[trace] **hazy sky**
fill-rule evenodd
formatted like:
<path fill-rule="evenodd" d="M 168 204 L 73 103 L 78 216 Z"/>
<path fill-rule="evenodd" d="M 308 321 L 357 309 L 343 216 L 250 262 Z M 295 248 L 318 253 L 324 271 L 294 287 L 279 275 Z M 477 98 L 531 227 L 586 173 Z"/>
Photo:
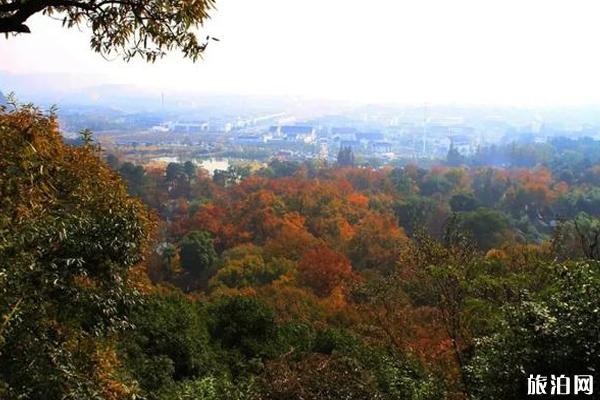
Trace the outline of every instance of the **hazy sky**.
<path fill-rule="evenodd" d="M 250 94 L 280 94 L 355 100 L 409 103 L 469 103 L 529 105 L 600 103 L 600 0 L 245 0 L 217 0 L 218 7 L 205 31 L 222 40 L 211 44 L 204 60 L 194 64 L 174 54 L 152 65 L 136 62 L 126 64 L 119 60 L 109 62 L 89 50 L 88 36 L 76 30 L 63 30 L 59 23 L 44 17 L 35 17 L 29 24 L 33 34 L 8 39 L 0 38 L 0 70 L 16 73 L 66 73 L 77 76 L 101 75 L 97 83 L 128 83 L 161 87 L 173 90 Z"/>

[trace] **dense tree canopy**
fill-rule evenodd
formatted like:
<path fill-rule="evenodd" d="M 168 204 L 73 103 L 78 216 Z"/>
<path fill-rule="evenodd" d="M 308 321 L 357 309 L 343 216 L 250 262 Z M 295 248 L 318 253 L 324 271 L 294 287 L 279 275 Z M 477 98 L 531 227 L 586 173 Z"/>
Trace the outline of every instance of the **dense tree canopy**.
<path fill-rule="evenodd" d="M 522 398 L 528 373 L 584 374 L 598 370 L 598 249 L 600 245 L 597 179 L 600 169 L 592 163 L 566 162 L 537 166 L 532 170 L 519 168 L 418 167 L 414 165 L 378 168 L 273 161 L 256 172 L 242 164 L 213 177 L 190 162 L 141 166 L 108 154 L 105 166 L 89 131 L 72 147 L 65 144 L 58 131 L 55 117 L 26 106 L 0 115 L 0 399 L 61 399 L 134 400 L 231 399 L 244 400 L 303 399 L 462 400 Z M 147 208 L 126 193 L 138 196 L 161 217 L 160 228 L 151 236 L 153 222 Z M 513 148 L 510 153 L 522 164 L 530 163 L 532 149 Z"/>
<path fill-rule="evenodd" d="M 139 201 L 129 198 L 121 181 L 100 159 L 94 146 L 90 143 L 78 148 L 70 148 L 62 142 L 55 115 L 45 115 L 33 107 L 26 107 L 0 114 L 0 314 L 3 318 L 0 327 L 0 398 L 96 398 L 109 389 L 111 380 L 118 381 L 110 366 L 102 360 L 113 350 L 102 339 L 129 327 L 128 309 L 140 299 L 130 281 L 130 271 L 141 259 L 143 250 L 148 241 L 151 223 L 150 215 Z M 114 382 L 114 391 L 128 391 Z"/>
<path fill-rule="evenodd" d="M 180 248 L 180 253 L 181 267 L 193 277 L 197 284 L 205 288 L 209 278 L 214 272 L 214 267 L 217 257 L 214 247 L 212 238 L 208 232 L 200 231 L 192 231 L 185 236 L 181 241 Z"/>
<path fill-rule="evenodd" d="M 502 328 L 490 335 L 478 340 L 476 355 L 471 362 L 470 369 L 471 382 L 477 399 L 517 398 L 526 391 L 526 377 L 532 374 L 549 375 L 564 371 L 571 375 L 586 375 L 593 374 L 600 369 L 599 344 L 598 340 L 600 330 L 596 321 L 600 303 L 600 266 L 596 263 L 589 263 L 561 265 L 548 269 L 547 273 L 551 276 L 551 283 L 547 292 L 536 295 L 524 295 L 515 305 L 506 307 L 502 317 Z M 596 392 L 600 385 L 594 382 Z"/>

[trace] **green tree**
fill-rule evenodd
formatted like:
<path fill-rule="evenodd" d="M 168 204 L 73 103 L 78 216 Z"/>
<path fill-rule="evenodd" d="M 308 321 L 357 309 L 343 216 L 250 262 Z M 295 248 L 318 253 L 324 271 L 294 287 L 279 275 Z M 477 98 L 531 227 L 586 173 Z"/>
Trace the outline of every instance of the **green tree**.
<path fill-rule="evenodd" d="M 233 185 L 238 183 L 249 176 L 251 172 L 249 166 L 229 166 L 227 170 L 215 170 L 213 176 L 213 182 L 218 185 L 223 187 Z"/>
<path fill-rule="evenodd" d="M 192 231 L 183 237 L 180 243 L 180 260 L 182 268 L 193 275 L 195 277 L 200 279 L 204 286 L 209 277 L 213 274 L 215 263 L 217 259 L 217 255 L 215 251 L 212 237 L 208 232 L 202 231 Z"/>
<path fill-rule="evenodd" d="M 300 163 L 293 161 L 284 161 L 277 159 L 273 159 L 268 165 L 268 167 L 272 172 L 273 177 L 277 178 L 281 177 L 292 176 L 298 171 L 300 167 Z"/>
<path fill-rule="evenodd" d="M 418 228 L 426 228 L 430 218 L 436 206 L 435 202 L 430 198 L 415 195 L 399 201 L 394 204 L 394 211 L 400 225 L 405 229 L 408 234 L 413 234 Z"/>
<path fill-rule="evenodd" d="M 355 165 L 355 159 L 354 154 L 351 147 L 347 146 L 348 147 L 341 147 L 338 153 L 337 160 L 337 162 L 338 166 L 343 167 L 351 167 Z"/>
<path fill-rule="evenodd" d="M 235 383 L 227 376 L 223 375 L 218 377 L 208 376 L 200 379 L 181 381 L 174 385 L 164 388 L 160 392 L 160 400 L 255 400 L 260 398 L 257 386 L 253 378 L 244 379 L 236 378 Z"/>
<path fill-rule="evenodd" d="M 381 400 L 385 398 L 377 389 L 377 383 L 370 371 L 355 360 L 347 357 L 329 356 L 312 353 L 300 361 L 286 360 L 270 363 L 263 383 L 264 389 L 268 394 L 266 398 L 277 400 L 333 400 L 342 399 L 353 400 L 366 399 Z"/>
<path fill-rule="evenodd" d="M 118 171 L 121 176 L 127 184 L 129 193 L 134 196 L 141 197 L 144 193 L 145 186 L 146 182 L 146 177 L 144 168 L 140 165 L 135 165 L 129 162 L 126 162 L 121 165 Z"/>
<path fill-rule="evenodd" d="M 206 48 L 210 37 L 202 42 L 193 30 L 203 24 L 209 16 L 209 12 L 214 6 L 214 0 L 196 0 L 183 2 L 174 0 L 159 1 L 129 0 L 1 0 L 0 5 L 0 33 L 29 33 L 30 29 L 25 23 L 32 15 L 40 13 L 61 18 L 64 26 L 71 27 L 88 26 L 91 30 L 91 49 L 104 55 L 120 53 L 127 61 L 137 56 L 152 62 L 161 57 L 168 51 L 176 49 L 181 51 L 184 56 L 194 60 L 198 59 Z"/>
<path fill-rule="evenodd" d="M 160 258 L 164 266 L 165 271 L 167 279 L 171 277 L 173 273 L 173 260 L 177 255 L 177 250 L 176 246 L 170 243 L 165 243 L 160 247 L 159 252 Z"/>
<path fill-rule="evenodd" d="M 501 235 L 509 226 L 509 222 L 507 216 L 500 211 L 482 207 L 472 211 L 462 213 L 460 217 L 462 227 L 469 231 L 481 249 L 486 250 L 498 245 L 502 239 Z"/>
<path fill-rule="evenodd" d="M 404 168 L 394 168 L 390 173 L 389 177 L 396 191 L 402 194 L 409 195 L 414 194 L 416 186 L 415 182 L 405 170 Z"/>
<path fill-rule="evenodd" d="M 450 198 L 449 202 L 450 208 L 451 206 L 452 211 L 456 212 L 471 211 L 475 210 L 478 206 L 478 202 L 476 198 L 470 193 L 457 193 Z"/>
<path fill-rule="evenodd" d="M 106 163 L 114 170 L 118 170 L 120 165 L 120 161 L 118 157 L 114 154 L 110 153 L 106 155 Z"/>
<path fill-rule="evenodd" d="M 197 171 L 197 167 L 194 163 L 190 161 L 186 161 L 183 166 L 183 170 L 189 181 L 191 181 L 195 179 Z"/>
<path fill-rule="evenodd" d="M 168 182 L 174 182 L 179 179 L 184 177 L 186 173 L 185 169 L 183 164 L 174 162 L 171 162 L 167 164 L 167 165 L 165 173 L 165 177 Z"/>
<path fill-rule="evenodd" d="M 450 166 L 459 166 L 465 163 L 465 157 L 455 148 L 453 143 L 451 143 L 449 150 L 446 157 L 446 164 Z"/>
<path fill-rule="evenodd" d="M 265 357 L 273 353 L 277 330 L 274 312 L 268 307 L 256 298 L 239 296 L 223 297 L 208 306 L 208 312 L 210 316 L 209 331 L 213 340 L 218 343 L 225 349 L 236 351 L 248 359 Z"/>
<path fill-rule="evenodd" d="M 280 357 L 267 363 L 265 373 L 261 374 L 260 379 L 265 399 L 282 400 L 314 400 L 361 399 L 382 400 L 386 399 L 429 400 L 445 398 L 441 384 L 430 376 L 415 363 L 410 361 L 405 357 L 384 347 L 367 346 L 345 332 L 328 329 L 320 333 L 314 351 L 301 357 Z"/>
<path fill-rule="evenodd" d="M 129 197 L 123 184 L 115 173 L 100 160 L 98 150 L 90 143 L 77 148 L 66 146 L 63 142 L 55 115 L 45 115 L 32 106 L 25 106 L 10 112 L 0 113 L 0 317 L 0 397 L 4 399 L 27 398 L 31 399 L 98 398 L 106 389 L 100 377 L 112 374 L 105 370 L 98 358 L 108 337 L 130 326 L 127 310 L 139 300 L 128 276 L 131 268 L 140 261 L 152 224 L 150 216 L 141 203 Z"/>
<path fill-rule="evenodd" d="M 191 185 L 192 177 L 196 175 L 192 170 L 195 166 L 192 164 L 184 164 L 171 162 L 167 165 L 165 173 L 165 179 L 168 184 L 168 191 L 171 199 L 186 198 L 190 199 L 192 186 Z"/>
<path fill-rule="evenodd" d="M 600 219 L 594 218 L 584 213 L 580 213 L 573 221 L 573 225 L 580 245 L 581 250 L 586 258 L 586 259 L 600 261 Z"/>
<path fill-rule="evenodd" d="M 442 175 L 432 174 L 424 179 L 424 180 L 420 185 L 421 194 L 424 196 L 430 196 L 437 193 L 443 194 L 447 194 L 452 188 L 452 184 L 447 178 Z"/>
<path fill-rule="evenodd" d="M 522 299 L 518 304 L 506 307 L 502 323 L 495 334 L 478 339 L 474 359 L 470 364 L 471 385 L 475 399 L 510 399 L 524 398 L 527 391 L 527 377 L 531 374 L 538 375 L 564 374 L 568 376 L 593 374 L 600 369 L 600 344 L 598 340 L 600 329 L 597 322 L 600 305 L 600 265 L 596 262 L 551 266 L 546 273 L 552 275 L 552 283 L 547 290 L 536 295 L 522 293 Z M 599 388 L 598 382 L 595 382 L 594 394 Z"/>
<path fill-rule="evenodd" d="M 476 171 L 476 173 L 473 179 L 472 187 L 476 198 L 483 204 L 487 206 L 493 206 L 501 199 L 505 192 L 509 188 L 510 183 L 499 171 L 492 168 L 483 168 Z"/>
<path fill-rule="evenodd" d="M 121 343 L 121 350 L 125 356 L 125 363 L 145 392 L 151 395 L 163 388 L 179 381 L 198 378 L 213 373 L 216 366 L 216 360 L 209 344 L 209 336 L 206 324 L 207 319 L 200 305 L 187 299 L 182 295 L 170 294 L 168 295 L 154 295 L 146 298 L 144 304 L 138 306 L 132 316 L 132 321 L 137 328 Z"/>

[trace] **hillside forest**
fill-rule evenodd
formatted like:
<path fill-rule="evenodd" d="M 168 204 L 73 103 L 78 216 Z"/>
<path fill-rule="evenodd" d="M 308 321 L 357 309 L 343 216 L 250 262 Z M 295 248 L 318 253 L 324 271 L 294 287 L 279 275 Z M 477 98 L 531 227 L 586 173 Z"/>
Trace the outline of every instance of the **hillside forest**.
<path fill-rule="evenodd" d="M 600 367 L 600 143 L 585 139 L 556 139 L 542 145 L 514 145 L 483 148 L 469 158 L 452 153 L 429 169 L 410 163 L 375 168 L 358 164 L 345 148 L 337 164 L 275 160 L 260 168 L 233 166 L 212 176 L 191 162 L 149 166 L 135 165 L 101 149 L 87 130 L 76 145 L 64 143 L 54 112 L 43 112 L 33 106 L 5 107 L 0 114 L 0 399 L 133 399 L 164 400 L 221 399 L 309 400 L 332 399 L 525 399 L 529 374 L 593 375 Z M 502 168 L 491 162 L 502 159 Z"/>

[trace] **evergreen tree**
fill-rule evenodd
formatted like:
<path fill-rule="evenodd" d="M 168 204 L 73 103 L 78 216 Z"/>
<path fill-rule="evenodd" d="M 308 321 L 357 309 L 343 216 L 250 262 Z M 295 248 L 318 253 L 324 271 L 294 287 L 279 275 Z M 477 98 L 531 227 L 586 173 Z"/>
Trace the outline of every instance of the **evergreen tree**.
<path fill-rule="evenodd" d="M 447 154 L 446 160 L 446 164 L 450 166 L 459 166 L 465 163 L 465 157 L 462 155 L 460 153 L 454 146 L 453 142 L 451 142 L 449 150 Z"/>
<path fill-rule="evenodd" d="M 214 266 L 217 259 L 217 255 L 214 248 L 213 240 L 208 232 L 202 231 L 192 231 L 183 238 L 180 245 L 180 258 L 182 268 L 196 278 L 202 287 L 205 287 L 209 278 L 214 273 Z"/>
<path fill-rule="evenodd" d="M 337 160 L 337 164 L 341 167 L 351 167 L 355 165 L 355 160 L 353 152 L 351 147 L 349 146 L 343 146 L 345 147 L 341 147 L 338 153 Z"/>

